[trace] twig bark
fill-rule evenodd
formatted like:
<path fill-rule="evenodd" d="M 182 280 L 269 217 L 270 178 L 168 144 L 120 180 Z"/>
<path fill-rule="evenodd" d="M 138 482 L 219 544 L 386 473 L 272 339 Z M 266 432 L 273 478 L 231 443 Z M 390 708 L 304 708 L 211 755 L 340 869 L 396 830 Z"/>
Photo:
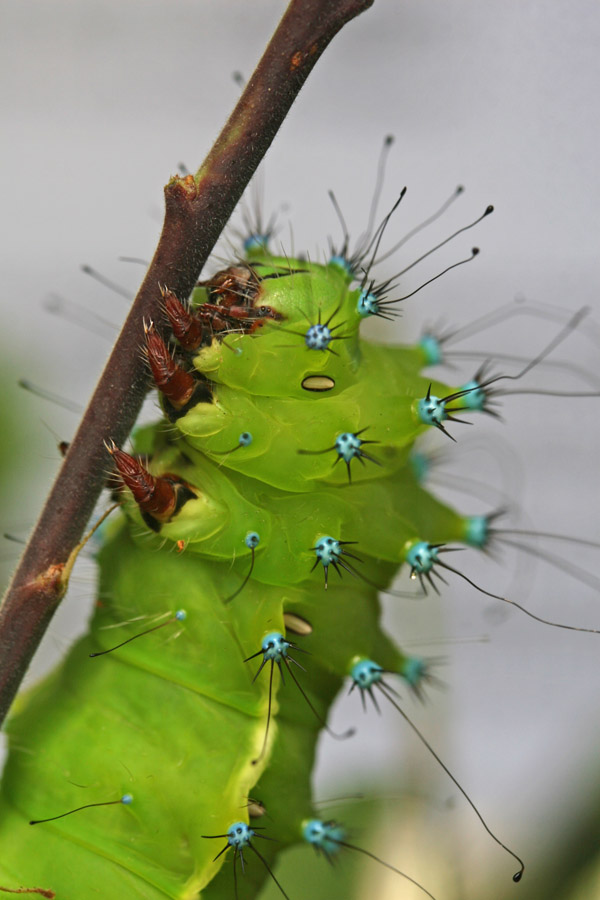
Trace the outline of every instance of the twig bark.
<path fill-rule="evenodd" d="M 165 219 L 156 252 L 47 501 L 0 608 L 0 724 L 4 718 L 35 651 L 67 587 L 70 562 L 105 481 L 109 460 L 103 441 L 112 438 L 119 446 L 131 431 L 147 387 L 147 376 L 139 349 L 143 341 L 143 318 L 160 322 L 160 285 L 166 285 L 180 297 L 188 296 L 224 226 L 307 77 L 324 49 L 345 23 L 372 5 L 373 0 L 292 0 L 239 101 L 197 175 L 171 178 L 165 189 Z"/>

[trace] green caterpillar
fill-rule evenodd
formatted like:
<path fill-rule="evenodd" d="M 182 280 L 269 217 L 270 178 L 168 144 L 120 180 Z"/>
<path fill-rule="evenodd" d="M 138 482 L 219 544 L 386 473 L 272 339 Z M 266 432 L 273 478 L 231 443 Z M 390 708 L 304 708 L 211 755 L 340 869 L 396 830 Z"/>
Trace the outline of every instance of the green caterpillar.
<path fill-rule="evenodd" d="M 44 843 L 44 849 L 39 851 L 49 858 L 55 846 L 56 850 L 56 858 L 60 859 L 65 866 L 69 857 L 74 843 L 58 837 L 53 837 L 54 833 L 49 830 L 55 826 L 45 826 L 41 825 L 30 829 L 25 837 L 28 842 L 25 854 L 27 858 L 23 864 L 23 868 L 19 869 L 14 857 L 6 858 L 4 853 L 0 849 L 0 860 L 10 871 L 6 875 L 3 869 L 4 881 L 0 880 L 0 884 L 7 884 L 12 886 L 23 883 L 30 884 L 29 876 L 34 870 L 27 867 L 32 863 L 30 857 L 34 857 L 43 839 Z M 89 789 L 74 790 L 69 796 L 62 787 L 58 789 L 55 782 L 62 780 L 62 786 L 69 787 L 64 778 L 65 762 L 61 759 L 61 768 L 58 772 L 54 769 L 47 775 L 39 778 L 35 784 L 35 790 L 31 789 L 31 797 L 24 812 L 25 817 L 49 815 L 68 808 L 69 803 L 76 804 L 84 802 L 88 799 Z M 65 819 L 63 825 L 71 824 L 73 828 L 73 834 L 90 834 L 88 820 L 82 817 L 90 815 L 97 815 L 98 831 L 106 833 L 108 821 L 112 831 L 117 817 L 134 815 L 139 806 L 140 798 L 140 792 L 137 787 L 132 785 L 127 776 L 123 784 L 115 785 L 113 780 L 107 786 L 107 793 L 98 790 L 98 798 L 118 797 L 120 791 L 126 792 L 130 790 L 134 795 L 134 802 L 131 807 L 124 808 L 119 806 L 112 808 L 100 809 L 82 813 L 79 818 Z M 198 625 L 192 621 L 195 617 L 191 610 L 191 601 L 178 592 L 177 598 L 172 596 L 173 583 L 169 581 L 163 594 L 159 596 L 154 607 L 158 614 L 163 615 L 168 612 L 171 619 L 177 608 L 179 602 L 186 608 L 188 615 L 185 625 L 186 633 L 175 640 L 171 644 L 167 642 L 165 652 L 170 652 L 174 644 L 178 650 L 177 655 L 182 652 L 181 647 L 188 638 L 189 629 Z M 240 560 L 236 562 L 236 570 L 232 573 L 229 567 L 230 560 L 216 572 L 216 577 L 229 580 L 221 580 L 219 595 L 216 599 L 220 602 L 225 598 L 232 596 L 240 587 L 249 570 L 251 562 L 251 552 L 241 544 L 236 550 L 236 560 L 240 553 L 244 554 L 244 565 Z M 143 614 L 150 616 L 150 607 L 146 606 L 149 590 L 141 592 L 129 590 L 121 609 L 117 609 L 114 618 L 117 621 L 129 620 Z M 289 684 L 281 690 L 280 699 L 282 706 L 282 712 L 289 709 L 291 718 L 294 707 L 287 704 L 296 704 L 296 713 L 298 717 L 305 717 L 307 726 L 309 722 L 316 727 L 314 718 L 297 693 L 293 684 Z M 255 604 L 259 602 L 253 592 L 253 583 L 252 581 L 225 607 L 227 616 L 240 613 L 240 609 L 247 604 Z M 163 652 L 163 641 L 169 633 L 166 628 L 154 636 L 140 640 L 138 648 L 141 652 L 144 641 L 153 642 L 148 644 L 145 651 L 145 658 L 156 664 L 156 658 L 161 656 Z M 222 685 L 229 676 L 228 664 L 224 661 L 230 658 L 225 654 L 214 654 L 220 661 L 211 682 L 214 691 Z M 251 892 L 252 880 L 255 876 L 263 878 L 264 874 L 260 865 L 257 861 L 252 859 L 245 880 L 240 886 L 240 893 L 245 897 L 245 891 Z M 84 671 L 86 662 L 91 666 L 104 665 L 116 661 L 119 651 L 111 656 L 89 661 L 85 657 L 85 653 L 81 653 L 79 666 L 76 670 L 76 677 L 80 678 Z M 302 656 L 296 657 L 304 664 L 307 669 L 306 675 L 300 672 L 296 673 L 304 685 L 314 677 L 313 665 L 316 663 L 314 655 L 305 660 Z M 108 748 L 108 744 L 104 744 L 94 721 L 91 731 L 81 728 L 81 734 L 87 736 L 86 749 L 90 740 L 96 741 L 101 745 Z M 72 724 L 70 717 L 65 716 L 65 724 L 62 730 L 64 735 L 72 734 L 76 738 L 75 727 L 79 719 L 80 709 L 78 705 Z M 89 883 L 86 868 L 86 875 L 82 879 L 82 884 L 78 885 L 78 895 L 85 894 L 94 890 L 102 896 L 102 891 L 97 886 Z M 292 897 L 302 897 L 305 893 L 302 882 L 292 883 L 282 882 Z M 278 836 L 281 822 L 271 819 L 262 819 L 260 824 L 266 824 L 268 834 Z M 109 646 L 116 643 L 118 639 L 114 631 L 101 632 L 102 646 Z M 256 684 L 256 692 L 262 685 L 263 695 L 263 725 L 264 723 L 264 698 L 266 694 L 266 682 L 268 678 L 268 669 L 261 674 Z M 145 627 L 144 622 L 138 623 L 132 623 L 117 633 L 124 638 L 137 630 Z M 205 672 L 205 654 L 200 651 L 194 657 L 193 663 L 196 671 Z M 144 452 L 150 452 L 150 435 L 140 435 L 137 440 L 140 450 Z M 222 876 L 231 879 L 231 861 L 232 851 L 228 852 Z M 177 570 L 177 577 L 183 572 L 183 560 L 187 566 L 188 549 L 176 557 L 176 561 L 182 564 Z M 115 868 L 115 863 L 108 860 L 101 869 L 99 864 L 96 870 L 104 885 L 105 868 Z M 93 688 L 91 683 L 87 691 L 81 690 L 79 695 L 81 703 L 87 704 L 91 701 L 90 692 Z M 229 462 L 241 464 L 245 450 L 241 449 L 236 451 L 229 458 Z M 342 596 L 347 596 L 345 592 L 356 586 L 349 576 L 345 574 L 343 584 L 345 589 Z M 211 845 L 211 859 L 220 850 L 221 841 L 205 841 Z M 305 639 L 300 636 L 290 635 L 294 642 L 307 647 L 306 642 L 312 640 L 312 635 Z M 319 444 L 307 441 L 302 445 L 304 449 L 325 448 L 326 442 Z M 264 536 L 261 531 L 261 544 L 256 549 L 256 561 L 257 567 L 260 556 L 264 549 Z M 161 843 L 168 843 L 171 839 L 171 833 L 165 824 Z M 233 434 L 233 443 L 226 445 L 225 440 L 222 445 L 215 444 L 220 450 L 224 447 L 233 448 L 240 434 Z M 265 728 L 257 729 L 257 754 L 260 750 L 260 746 Z M 377 435 L 372 427 L 361 437 L 377 439 Z M 190 809 L 189 817 L 192 817 L 192 801 L 186 795 L 184 809 Z M 336 586 L 333 580 L 336 576 L 332 573 L 332 579 L 326 599 L 329 603 L 329 596 Z M 325 454 L 322 459 L 331 462 L 335 459 L 335 453 L 330 450 L 329 455 Z M 87 785 L 89 780 L 89 771 L 85 770 L 81 781 L 82 785 Z M 53 869 L 47 880 L 40 883 L 51 885 L 56 873 Z M 409 870 L 426 883 L 428 883 L 422 871 Z M 400 846 L 396 860 L 399 865 L 405 862 Z M 249 654 L 256 652 L 259 646 L 255 644 L 242 652 Z M 372 449 L 373 457 L 379 458 L 380 448 L 375 445 Z M 281 344 L 291 342 L 292 338 L 288 335 L 282 335 Z M 257 795 L 266 802 L 257 785 L 257 789 L 252 791 L 252 796 Z M 186 723 L 187 745 L 191 742 L 189 736 L 190 730 L 189 723 Z M 224 730 L 219 741 L 218 752 L 222 752 Z M 361 473 L 361 467 L 355 460 L 352 464 L 354 469 Z M 342 475 L 345 465 L 342 459 L 337 465 L 337 469 L 342 469 Z M 151 616 L 146 624 L 165 621 L 165 619 L 154 620 Z M 367 466 L 362 474 L 366 477 L 367 469 L 375 466 L 367 461 Z M 275 687 L 279 689 L 278 673 L 275 673 Z M 57 692 L 57 697 L 64 697 L 66 689 Z M 448 315 L 449 319 L 455 318 L 454 307 Z M 64 738 L 61 753 L 66 749 L 67 738 Z M 284 785 L 286 792 L 290 786 L 286 777 Z M 46 829 L 44 836 L 38 835 L 36 831 Z M 258 662 L 246 664 L 248 668 L 254 665 L 258 668 Z M 18 754 L 18 748 L 21 743 L 17 737 L 15 741 Z M 212 829 L 215 833 L 220 827 L 215 823 Z M 152 573 L 147 573 L 142 583 L 147 584 L 146 580 Z M 80 763 L 81 769 L 86 769 L 83 758 Z M 573 129 L 564 129 L 569 135 L 573 134 Z M 202 813 L 194 806 L 194 815 Z M 203 827 L 208 834 L 211 827 L 207 825 Z M 79 755 L 83 756 L 81 743 L 79 745 Z M 119 684 L 119 680 L 115 678 L 114 682 L 116 689 Z M 59 725 L 58 721 L 52 717 L 58 730 Z M 388 101 L 388 108 L 392 107 L 391 97 Z M 245 539 L 247 532 L 243 532 L 240 538 Z M 419 76 L 414 76 L 414 81 L 419 83 Z M 152 724 L 149 720 L 148 726 L 151 734 Z M 218 456 L 218 463 L 222 462 L 223 456 Z M 177 626 L 173 624 L 173 633 L 176 633 Z M 496 141 L 499 135 L 494 132 L 493 136 Z M 345 627 L 349 617 L 345 616 L 344 623 Z M 206 631 L 212 635 L 209 624 Z M 128 650 L 133 650 L 137 645 L 133 644 Z M 344 818 L 344 813 L 339 811 L 340 818 Z M 101 677 L 98 673 L 94 671 L 94 677 Z M 245 814 L 237 810 L 236 816 Z M 261 849 L 268 845 L 259 843 Z M 540 642 L 543 642 L 544 635 L 540 635 Z M 252 669 L 249 675 L 253 675 L 256 669 Z M 22 858 L 22 851 L 19 850 L 19 858 Z M 570 70 L 576 70 L 577 66 L 572 66 Z M 340 479 L 340 488 L 343 484 L 343 479 Z M 93 877 L 93 872 L 90 872 L 90 881 Z M 357 725 L 362 721 L 357 717 Z M 573 269 L 572 260 L 569 269 Z M 308 552 L 307 548 L 303 548 L 303 552 Z M 355 551 L 360 555 L 360 548 Z M 54 795 L 47 792 L 56 791 Z M 231 605 L 231 613 L 227 607 Z M 106 896 L 110 892 L 107 887 Z M 329 445 L 334 440 L 330 438 Z M 377 476 L 382 473 L 372 473 Z M 75 776 L 72 781 L 78 781 Z M 562 146 L 560 140 L 557 145 Z M 541 283 L 539 290 L 543 290 Z M 165 576 L 165 583 L 169 580 Z M 313 575 L 316 579 L 317 572 Z M 149 715 L 147 710 L 144 715 Z M 440 143 L 444 140 L 440 137 Z M 101 602 L 107 602 L 106 598 Z M 73 731 L 70 730 L 73 723 Z M 27 881 L 21 881 L 26 877 Z M 571 233 L 575 230 L 570 228 Z M 511 34 L 516 31 L 512 29 Z M 217 633 L 215 630 L 215 641 Z M 139 528 L 144 527 L 140 524 Z M 364 448 L 369 451 L 368 447 Z"/>
<path fill-rule="evenodd" d="M 417 436 L 433 425 L 445 431 L 456 408 L 483 406 L 486 385 L 451 388 L 420 374 L 432 352 L 425 342 L 409 348 L 368 343 L 360 338 L 360 323 L 370 315 L 391 314 L 395 300 L 365 278 L 354 284 L 365 250 L 352 260 L 337 254 L 327 266 L 270 255 L 261 241 L 247 245 L 247 259 L 222 271 L 196 290 L 190 309 L 165 290 L 165 310 L 180 346 L 175 361 L 150 322 L 146 323 L 147 357 L 162 394 L 165 420 L 135 437 L 135 452 L 150 454 L 148 465 L 109 444 L 118 474 L 129 489 L 123 499 L 125 517 L 110 526 L 100 556 L 100 601 L 87 636 L 74 646 L 64 663 L 20 704 L 7 729 L 15 747 L 4 776 L 0 886 L 38 885 L 67 900 L 101 882 L 103 897 L 233 898 L 235 871 L 207 838 L 226 835 L 234 822 L 247 822 L 257 796 L 277 843 L 261 843 L 262 864 L 247 867 L 243 896 L 262 884 L 279 850 L 308 837 L 316 815 L 309 789 L 316 738 L 332 700 L 350 674 L 363 697 L 377 688 L 389 699 L 382 673 L 396 674 L 417 692 L 428 673 L 423 663 L 398 648 L 379 627 L 378 589 L 386 589 L 403 562 L 424 585 L 443 568 L 457 571 L 443 557 L 446 542 L 473 543 L 474 522 L 439 502 L 420 486 L 410 454 Z M 343 831 L 331 831 L 312 841 L 327 856 L 340 849 Z M 132 639 L 142 620 L 151 632 L 169 624 L 174 640 Z M 88 805 L 93 807 L 31 828 L 30 822 Z M 271 675 L 259 677 L 246 660 L 261 655 Z M 274 661 L 291 682 L 284 687 L 273 673 Z M 328 584 L 330 567 L 345 578 Z M 291 668 L 302 652 L 302 671 Z M 67 863 L 56 870 L 65 846 Z M 249 850 L 257 851 L 256 830 Z"/>
<path fill-rule="evenodd" d="M 99 878 L 106 896 L 157 898 L 236 897 L 239 864 L 252 852 L 261 858 L 244 873 L 244 897 L 263 884 L 279 850 L 305 840 L 329 857 L 350 846 L 341 824 L 320 821 L 309 790 L 316 738 L 334 698 L 347 677 L 364 699 L 397 702 L 388 678 L 397 674 L 418 695 L 430 673 L 424 661 L 400 650 L 380 628 L 378 590 L 386 590 L 403 562 L 423 588 L 436 589 L 440 570 L 461 575 L 445 555 L 448 542 L 485 548 L 491 534 L 491 517 L 465 517 L 435 499 L 422 486 L 413 443 L 429 427 L 448 433 L 458 411 L 487 410 L 498 376 L 452 388 L 423 376 L 421 369 L 438 361 L 444 349 L 428 334 L 415 346 L 395 347 L 361 340 L 360 325 L 369 316 L 393 317 L 399 300 L 390 281 L 379 285 L 368 277 L 376 252 L 371 241 L 351 256 L 347 245 L 325 265 L 270 255 L 264 238 L 245 241 L 246 257 L 198 286 L 188 307 L 163 289 L 164 309 L 178 347 L 174 357 L 151 323 L 146 323 L 146 355 L 166 413 L 163 422 L 135 433 L 133 457 L 109 442 L 126 517 L 110 525 L 100 557 L 100 600 L 88 635 L 74 647 L 62 666 L 21 703 L 7 730 L 15 747 L 4 779 L 5 810 L 1 825 L 1 886 L 35 885 L 68 900 Z M 233 850 L 233 868 L 209 840 L 218 836 Z M 261 832 L 250 817 L 266 813 L 269 834 Z M 57 873 L 55 859 L 67 845 L 68 865 Z M 168 641 L 142 636 L 169 627 Z M 576 316 L 559 334 L 566 335 L 579 322 Z M 329 583 L 330 568 L 344 579 Z"/>

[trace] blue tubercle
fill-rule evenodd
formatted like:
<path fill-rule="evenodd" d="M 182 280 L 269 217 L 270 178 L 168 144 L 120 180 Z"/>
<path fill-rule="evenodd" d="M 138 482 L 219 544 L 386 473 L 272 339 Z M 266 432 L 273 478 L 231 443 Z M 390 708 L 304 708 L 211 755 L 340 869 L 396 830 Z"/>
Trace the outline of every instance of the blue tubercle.
<path fill-rule="evenodd" d="M 489 538 L 489 517 L 482 515 L 478 515 L 469 517 L 465 519 L 465 544 L 482 549 L 487 545 Z"/>
<path fill-rule="evenodd" d="M 332 450 L 336 451 L 337 456 L 333 464 L 334 468 L 341 459 L 345 462 L 349 483 L 352 483 L 351 461 L 357 459 L 364 467 L 367 461 L 381 467 L 381 462 L 363 450 L 363 445 L 378 444 L 378 440 L 365 440 L 360 437 L 370 426 L 366 426 L 356 432 L 341 432 L 336 438 L 333 445 L 321 450 L 309 450 L 299 449 L 298 453 L 306 455 L 319 455 L 327 453 Z"/>
<path fill-rule="evenodd" d="M 322 563 L 325 568 L 340 561 L 342 550 L 340 541 L 332 538 L 331 536 L 323 536 L 316 544 L 314 548 L 318 560 Z"/>
<path fill-rule="evenodd" d="M 271 236 L 270 233 L 262 234 L 258 233 L 254 233 L 249 235 L 244 239 L 243 244 L 244 251 L 248 253 L 260 251 L 268 251 L 268 244 Z"/>
<path fill-rule="evenodd" d="M 309 819 L 302 822 L 302 837 L 306 842 L 315 847 L 316 850 L 321 851 L 327 856 L 333 855 L 340 851 L 340 842 L 345 840 L 346 834 L 345 829 L 340 825 L 332 821 L 328 823 L 318 819 Z"/>
<path fill-rule="evenodd" d="M 275 631 L 267 634 L 263 639 L 261 649 L 264 661 L 272 661 L 279 663 L 286 657 L 291 644 L 280 632 Z"/>
<path fill-rule="evenodd" d="M 248 824 L 240 821 L 232 824 L 228 829 L 226 834 L 229 846 L 233 847 L 239 851 L 250 845 L 251 841 L 255 834 Z"/>
<path fill-rule="evenodd" d="M 244 541 L 246 545 L 250 549 L 254 549 L 260 542 L 260 536 L 257 532 L 253 531 L 249 531 L 246 535 Z"/>
<path fill-rule="evenodd" d="M 443 361 L 443 355 L 441 343 L 438 338 L 431 334 L 424 334 L 418 342 L 418 346 L 423 353 L 425 365 L 429 366 L 440 365 Z"/>
<path fill-rule="evenodd" d="M 411 572 L 422 575 L 430 572 L 434 565 L 437 561 L 439 548 L 434 546 L 427 542 L 423 541 L 418 541 L 410 546 L 406 554 L 406 562 L 411 568 Z"/>
<path fill-rule="evenodd" d="M 379 304 L 376 295 L 364 289 L 360 291 L 357 303 L 357 312 L 362 317 L 366 317 L 379 314 Z"/>
<path fill-rule="evenodd" d="M 460 397 L 461 404 L 465 407 L 471 410 L 480 411 L 484 409 L 487 397 L 485 390 L 481 388 L 479 384 L 476 380 L 472 380 L 461 387 L 459 390 L 469 392 Z"/>
<path fill-rule="evenodd" d="M 409 461 L 414 477 L 418 484 L 422 485 L 426 480 L 429 474 L 431 467 L 431 461 L 427 455 L 419 451 L 413 451 L 409 457 Z"/>
<path fill-rule="evenodd" d="M 325 587 L 327 590 L 328 582 L 328 574 L 329 566 L 333 566 L 340 577 L 342 577 L 341 568 L 353 575 L 360 577 L 354 567 L 345 557 L 361 562 L 360 558 L 349 552 L 345 549 L 345 545 L 357 543 L 353 541 L 344 541 L 338 540 L 326 535 L 318 539 L 315 546 L 311 548 L 316 553 L 316 558 L 311 570 L 311 573 L 321 562 L 323 566 L 325 579 Z"/>
<path fill-rule="evenodd" d="M 125 805 L 130 805 L 133 801 L 133 795 L 130 793 L 125 793 L 121 798 L 120 802 Z"/>
<path fill-rule="evenodd" d="M 420 422 L 427 425 L 438 426 L 448 418 L 445 401 L 433 395 L 429 394 L 427 397 L 419 399 L 417 405 L 417 414 Z"/>
<path fill-rule="evenodd" d="M 418 688 L 421 683 L 428 673 L 428 667 L 427 663 L 423 658 L 414 656 L 415 657 L 407 657 L 399 673 L 405 680 L 411 688 Z"/>
<path fill-rule="evenodd" d="M 335 442 L 335 448 L 339 456 L 348 464 L 353 459 L 362 456 L 360 448 L 364 442 L 354 433 L 346 432 L 339 435 Z"/>
<path fill-rule="evenodd" d="M 327 349 L 333 338 L 332 333 L 328 326 L 324 324 L 318 323 L 309 327 L 305 335 L 305 342 L 308 349 L 323 351 Z"/>
<path fill-rule="evenodd" d="M 187 613 L 185 609 L 180 609 L 176 611 L 175 615 L 175 619 L 179 621 L 185 621 L 187 617 Z"/>
<path fill-rule="evenodd" d="M 367 658 L 361 658 L 353 664 L 350 671 L 350 675 L 355 685 L 362 690 L 367 690 L 377 683 L 381 681 L 384 671 L 382 667 L 374 661 Z"/>
<path fill-rule="evenodd" d="M 252 443 L 253 437 L 251 433 L 247 431 L 245 431 L 240 434 L 238 439 L 239 445 L 243 447 L 248 446 Z"/>
<path fill-rule="evenodd" d="M 350 263 L 343 255 L 335 254 L 330 257 L 329 264 L 343 270 L 347 275 L 352 276 L 354 274 Z"/>
<path fill-rule="evenodd" d="M 366 444 L 376 444 L 380 442 L 373 440 L 364 440 L 358 436 L 365 432 L 369 425 L 355 433 L 349 432 L 344 432 L 338 435 L 332 448 L 338 453 L 334 465 L 341 459 L 346 463 L 349 484 L 352 480 L 351 463 L 353 459 L 358 459 L 362 466 L 366 465 L 365 460 L 379 466 L 382 464 L 375 458 L 366 452 L 361 448 Z"/>

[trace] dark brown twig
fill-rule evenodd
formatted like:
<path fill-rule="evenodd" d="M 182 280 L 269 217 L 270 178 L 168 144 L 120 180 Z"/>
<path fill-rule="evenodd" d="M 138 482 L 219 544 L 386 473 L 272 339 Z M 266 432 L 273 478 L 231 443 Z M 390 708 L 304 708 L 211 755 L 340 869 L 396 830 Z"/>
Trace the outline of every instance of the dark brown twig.
<path fill-rule="evenodd" d="M 102 488 L 109 461 L 103 441 L 110 438 L 121 446 L 135 422 L 146 389 L 147 377 L 139 350 L 143 340 L 143 319 L 160 322 L 160 285 L 167 285 L 177 296 L 188 296 L 224 226 L 317 59 L 343 25 L 373 4 L 373 0 L 292 0 L 244 92 L 203 165 L 195 176 L 175 177 L 165 187 L 165 220 L 156 252 L 127 319 L 65 459 L 49 497 L 0 608 L 0 724 L 6 714 L 31 659 L 67 587 L 70 562 Z"/>

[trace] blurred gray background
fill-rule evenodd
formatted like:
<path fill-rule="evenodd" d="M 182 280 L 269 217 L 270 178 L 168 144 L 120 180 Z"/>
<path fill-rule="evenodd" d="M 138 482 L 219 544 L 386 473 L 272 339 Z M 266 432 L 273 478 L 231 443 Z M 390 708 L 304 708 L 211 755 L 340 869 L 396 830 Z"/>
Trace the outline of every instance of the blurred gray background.
<path fill-rule="evenodd" d="M 395 334 L 379 328 L 380 338 L 410 341 L 438 317 L 459 326 L 520 296 L 566 310 L 595 306 L 592 318 L 555 356 L 578 361 L 583 375 L 548 366 L 528 375 L 527 386 L 577 391 L 600 385 L 598 108 L 600 7 L 592 0 L 570 2 L 433 0 L 377 1 L 373 9 L 347 27 L 318 64 L 267 157 L 263 177 L 265 211 L 280 210 L 280 242 L 300 248 L 315 253 L 340 231 L 326 192 L 333 187 L 354 236 L 364 228 L 382 136 L 395 134 L 382 203 L 383 212 L 406 183 L 408 194 L 391 227 L 389 244 L 436 209 L 459 183 L 468 189 L 449 213 L 381 269 L 388 276 L 494 202 L 495 215 L 405 277 L 406 293 L 478 244 L 483 252 L 471 266 L 448 275 L 406 303 Z M 85 404 L 109 350 L 111 335 L 125 315 L 128 303 L 79 271 L 87 262 L 134 294 L 143 269 L 118 256 L 150 258 L 160 229 L 162 186 L 179 164 L 198 166 L 239 94 L 231 73 L 249 75 L 285 4 L 268 0 L 27 1 L 0 2 L 0 56 L 3 128 L 0 196 L 3 246 L 0 280 L 4 400 L 21 421 L 7 435 L 19 455 L 3 497 L 3 530 L 25 537 L 58 464 L 57 440 L 70 438 L 78 416 L 16 389 L 16 379 L 24 376 L 76 403 Z M 503 839 L 527 858 L 534 879 L 547 865 L 545 854 L 564 844 L 576 818 L 600 790 L 597 756 L 600 637 L 547 628 L 455 581 L 439 601 L 384 600 L 386 622 L 411 651 L 446 658 L 439 674 L 448 685 L 423 709 L 406 704 Z M 513 525 L 599 539 L 598 401 L 515 395 L 503 401 L 504 424 L 476 418 L 473 428 L 454 426 L 457 446 L 441 438 L 428 443 L 447 452 L 438 478 L 454 472 L 485 484 L 476 497 L 453 491 L 444 495 L 465 512 L 480 512 L 512 500 Z M 403 814 L 406 788 L 425 799 L 416 819 L 393 826 L 391 846 L 379 852 L 400 864 L 399 844 L 412 856 L 411 872 L 431 873 L 427 883 L 441 897 L 500 896 L 499 879 L 510 882 L 511 864 L 487 836 L 465 803 L 391 710 L 363 721 L 355 695 L 337 708 L 333 725 L 359 721 L 362 738 L 339 748 L 324 741 L 316 784 L 322 798 L 371 781 L 391 813 Z M 491 591 L 504 592 L 543 616 L 566 623 L 600 627 L 598 591 L 547 565 L 503 552 L 499 564 L 467 550 L 452 561 Z M 33 668 L 33 677 L 64 652 L 87 617 L 93 597 L 93 564 L 84 560 Z M 535 355 L 560 327 L 555 322 L 519 317 L 464 342 L 463 349 Z M 538 545 L 596 574 L 599 554 L 562 542 Z M 58 301 L 72 317 L 85 311 L 104 318 L 93 333 L 43 308 Z M 390 875 L 389 886 L 368 884 L 366 896 L 413 896 Z M 476 362 L 463 362 L 446 380 L 459 385 L 472 375 Z M 487 642 L 432 643 L 442 637 L 471 639 L 484 635 Z M 2 558 L 9 565 L 17 545 L 4 543 Z"/>

